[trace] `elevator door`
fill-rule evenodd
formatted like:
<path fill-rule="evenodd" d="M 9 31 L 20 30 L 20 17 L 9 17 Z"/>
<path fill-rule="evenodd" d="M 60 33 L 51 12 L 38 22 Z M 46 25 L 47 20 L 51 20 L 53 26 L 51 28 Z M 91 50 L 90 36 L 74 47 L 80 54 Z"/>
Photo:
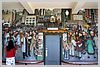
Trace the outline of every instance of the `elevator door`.
<path fill-rule="evenodd" d="M 59 65 L 60 63 L 60 35 L 46 35 L 45 38 L 45 65 Z"/>

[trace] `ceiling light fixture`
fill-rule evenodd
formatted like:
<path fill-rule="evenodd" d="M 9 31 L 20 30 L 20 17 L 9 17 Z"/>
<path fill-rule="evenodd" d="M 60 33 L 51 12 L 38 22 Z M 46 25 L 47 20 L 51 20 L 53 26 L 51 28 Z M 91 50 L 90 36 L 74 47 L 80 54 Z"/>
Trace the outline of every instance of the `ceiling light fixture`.
<path fill-rule="evenodd" d="M 69 11 L 67 9 L 65 13 L 68 17 L 69 14 Z"/>

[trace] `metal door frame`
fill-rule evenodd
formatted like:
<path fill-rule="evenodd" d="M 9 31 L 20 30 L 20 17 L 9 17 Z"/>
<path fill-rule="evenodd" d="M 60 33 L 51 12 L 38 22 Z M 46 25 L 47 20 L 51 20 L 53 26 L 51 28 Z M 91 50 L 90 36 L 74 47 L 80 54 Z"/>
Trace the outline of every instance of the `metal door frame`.
<path fill-rule="evenodd" d="M 62 51 L 62 33 L 43 33 L 44 35 L 43 36 L 44 42 L 44 46 L 43 44 L 44 48 L 44 66 L 45 64 L 45 52 L 46 54 L 45 48 L 46 44 L 45 46 L 45 36 L 48 35 L 60 35 L 60 64 L 58 65 L 61 65 L 61 61 Z"/>

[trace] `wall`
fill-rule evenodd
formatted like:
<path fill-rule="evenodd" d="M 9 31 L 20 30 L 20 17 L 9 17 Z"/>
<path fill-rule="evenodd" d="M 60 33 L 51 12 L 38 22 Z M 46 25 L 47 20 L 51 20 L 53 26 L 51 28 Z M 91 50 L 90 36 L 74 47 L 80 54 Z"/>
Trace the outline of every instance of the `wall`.
<path fill-rule="evenodd" d="M 3 20 L 7 22 L 8 21 L 12 21 L 12 12 L 8 13 L 10 14 L 2 14 L 2 18 L 5 19 Z"/>

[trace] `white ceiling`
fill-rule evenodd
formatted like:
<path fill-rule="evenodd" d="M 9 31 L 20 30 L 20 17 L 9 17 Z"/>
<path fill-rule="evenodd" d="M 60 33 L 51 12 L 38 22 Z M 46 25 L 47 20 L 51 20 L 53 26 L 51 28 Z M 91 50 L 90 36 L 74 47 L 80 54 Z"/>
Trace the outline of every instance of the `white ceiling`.
<path fill-rule="evenodd" d="M 50 2 L 44 2 L 40 3 L 36 2 L 28 2 L 34 10 L 34 8 L 72 8 L 75 3 L 76 2 L 65 2 L 67 3 L 63 2 L 52 2 L 54 3 Z"/>
<path fill-rule="evenodd" d="M 82 1 L 84 0 L 23 0 L 23 1 L 27 1 L 36 2 L 71 2 L 76 1 L 74 2 L 78 1 L 76 2 L 81 1 Z M 18 2 L 20 0 L 1 0 L 4 2 Z M 98 0 L 86 0 L 83 1 L 89 2 L 98 2 Z"/>
<path fill-rule="evenodd" d="M 94 9 L 92 8 L 97 9 L 98 9 L 98 3 L 96 2 L 86 2 L 83 7 L 83 8 L 88 9 Z"/>
<path fill-rule="evenodd" d="M 74 14 L 78 12 L 79 10 L 84 8 L 85 9 L 97 9 L 98 7 L 98 2 L 55 2 L 57 1 L 51 2 L 29 2 L 32 0 L 25 0 L 23 3 L 23 0 L 19 0 L 19 2 L 3 2 L 2 7 L 2 9 L 15 9 L 20 10 L 25 8 L 30 14 L 34 13 L 34 9 L 37 8 L 72 8 L 72 13 Z M 39 1 L 40 0 L 38 0 L 38 1 Z"/>
<path fill-rule="evenodd" d="M 6 10 L 6 9 L 10 10 L 14 9 L 19 11 L 20 10 L 24 9 L 24 7 L 18 2 L 3 2 L 2 5 L 2 9 Z"/>

